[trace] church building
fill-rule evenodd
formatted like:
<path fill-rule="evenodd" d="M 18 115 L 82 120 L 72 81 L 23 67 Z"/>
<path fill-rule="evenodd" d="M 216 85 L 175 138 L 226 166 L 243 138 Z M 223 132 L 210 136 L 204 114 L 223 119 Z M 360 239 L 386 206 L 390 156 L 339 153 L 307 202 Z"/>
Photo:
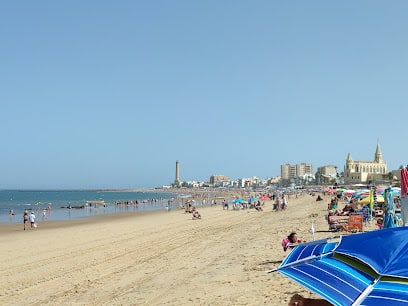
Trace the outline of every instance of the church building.
<path fill-rule="evenodd" d="M 373 161 L 367 161 L 353 160 L 350 153 L 348 154 L 345 166 L 343 175 L 345 184 L 374 184 L 377 180 L 377 182 L 386 180 L 387 176 L 387 166 L 386 162 L 382 159 L 382 154 L 379 143 L 377 145 Z"/>

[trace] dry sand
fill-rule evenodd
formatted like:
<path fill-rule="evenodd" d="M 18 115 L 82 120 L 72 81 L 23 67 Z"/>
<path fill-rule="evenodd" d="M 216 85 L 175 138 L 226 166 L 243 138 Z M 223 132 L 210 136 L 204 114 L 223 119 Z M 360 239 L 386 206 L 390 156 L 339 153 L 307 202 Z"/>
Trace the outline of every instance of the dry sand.
<path fill-rule="evenodd" d="M 219 204 L 214 207 L 197 207 L 204 219 L 194 220 L 180 208 L 168 212 L 164 211 L 144 213 L 134 213 L 105 216 L 83 221 L 55 222 L 41 222 L 37 229 L 23 231 L 23 225 L 0 225 L 1 260 L 0 279 L 0 305 L 280 305 L 286 305 L 293 294 L 298 293 L 308 297 L 317 297 L 301 286 L 277 273 L 264 273 L 269 269 L 276 268 L 285 256 L 281 246 L 281 239 L 293 230 L 301 237 L 311 241 L 310 226 L 310 216 L 315 214 L 316 239 L 336 235 L 329 232 L 324 216 L 329 198 L 317 203 L 314 196 L 306 195 L 289 199 L 289 207 L 286 211 L 272 212 L 272 202 L 266 202 L 263 213 L 253 210 L 225 211 Z"/>

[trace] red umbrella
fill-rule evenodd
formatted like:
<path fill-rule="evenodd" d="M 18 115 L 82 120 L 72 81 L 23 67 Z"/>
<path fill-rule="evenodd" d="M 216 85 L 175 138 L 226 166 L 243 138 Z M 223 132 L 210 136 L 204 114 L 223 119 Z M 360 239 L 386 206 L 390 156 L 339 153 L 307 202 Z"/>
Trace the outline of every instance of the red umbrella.
<path fill-rule="evenodd" d="M 401 170 L 401 198 L 400 203 L 401 207 L 401 211 L 403 222 L 403 226 L 407 225 L 408 221 L 408 195 L 407 197 L 408 189 L 408 171 L 404 166 Z"/>
<path fill-rule="evenodd" d="M 404 197 L 407 195 L 408 191 L 408 171 L 404 166 L 401 170 L 401 196 Z"/>
<path fill-rule="evenodd" d="M 262 196 L 258 199 L 263 200 L 271 200 L 270 197 L 269 197 L 265 195 Z"/>

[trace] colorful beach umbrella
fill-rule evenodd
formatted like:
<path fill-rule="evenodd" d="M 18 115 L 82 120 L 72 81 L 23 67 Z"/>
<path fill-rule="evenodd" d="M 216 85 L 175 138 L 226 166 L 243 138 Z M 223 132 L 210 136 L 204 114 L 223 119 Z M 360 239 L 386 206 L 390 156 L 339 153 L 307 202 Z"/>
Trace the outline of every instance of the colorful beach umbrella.
<path fill-rule="evenodd" d="M 364 197 L 366 198 L 362 198 L 359 202 L 359 204 L 363 205 L 368 204 L 370 204 L 371 199 L 369 198 L 371 197 Z M 377 203 L 383 203 L 385 200 L 383 196 L 377 196 Z"/>
<path fill-rule="evenodd" d="M 266 271 L 271 272 L 277 271 L 324 298 L 334 305 L 340 306 L 347 305 L 397 306 L 408 305 L 408 265 L 404 264 L 408 261 L 408 227 L 395 227 L 358 234 L 342 236 L 338 242 L 331 242 L 327 240 L 321 240 L 296 246 L 288 255 L 277 269 Z"/>
<path fill-rule="evenodd" d="M 361 189 L 363 190 L 359 190 L 355 191 L 355 192 L 352 196 L 352 198 L 357 198 L 359 199 L 367 197 L 370 195 L 370 190 L 368 189 Z"/>
<path fill-rule="evenodd" d="M 349 190 L 345 190 L 343 194 L 346 196 L 353 196 L 351 195 L 355 194 L 356 191 L 351 189 L 347 189 Z"/>
<path fill-rule="evenodd" d="M 399 187 L 392 187 L 390 188 L 386 188 L 389 189 L 391 191 L 392 197 L 397 197 L 401 195 L 401 188 Z M 385 191 L 384 189 L 382 192 L 381 190 L 381 194 L 383 195 Z"/>

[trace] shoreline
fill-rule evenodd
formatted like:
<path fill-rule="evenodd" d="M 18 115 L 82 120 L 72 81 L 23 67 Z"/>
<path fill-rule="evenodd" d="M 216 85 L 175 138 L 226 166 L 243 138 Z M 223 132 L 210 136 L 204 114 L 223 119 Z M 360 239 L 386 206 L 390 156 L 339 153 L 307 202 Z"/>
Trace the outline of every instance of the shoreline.
<path fill-rule="evenodd" d="M 0 209 L 0 225 L 10 225 L 22 223 L 21 217 L 25 208 L 29 211 L 34 211 L 38 223 L 53 221 L 70 221 L 80 219 L 85 219 L 98 215 L 113 214 L 125 212 L 136 212 L 162 210 L 166 210 L 170 202 L 174 210 L 187 200 L 195 200 L 198 206 L 199 204 L 207 205 L 212 199 L 225 198 L 231 199 L 234 198 L 233 193 L 227 193 L 223 191 L 215 190 L 194 190 L 168 189 L 157 190 L 148 189 L 118 190 L 112 190 L 100 192 L 94 191 L 80 191 L 72 190 L 60 192 L 52 190 L 48 191 L 37 191 L 25 190 L 20 192 L 28 192 L 28 195 L 18 195 L 19 191 L 13 191 L 4 193 L 2 197 Z M 103 201 L 104 205 L 98 205 L 98 207 L 88 206 L 86 199 L 93 200 Z M 72 205 L 73 209 L 69 209 L 67 205 Z M 9 211 L 14 211 L 13 215 L 9 215 Z M 71 197 L 70 192 L 73 193 Z"/>
<path fill-rule="evenodd" d="M 26 227 L 28 226 L 28 231 L 48 230 L 69 227 L 74 227 L 79 225 L 91 223 L 95 224 L 101 222 L 114 222 L 130 218 L 141 217 L 151 214 L 160 213 L 164 214 L 169 212 L 162 210 L 148 210 L 144 211 L 135 211 L 123 212 L 109 213 L 98 215 L 83 217 L 75 219 L 67 220 L 39 220 L 37 229 L 31 229 L 29 223 Z M 7 234 L 13 232 L 23 231 L 23 223 L 21 219 L 21 223 L 0 223 L 0 235 Z"/>

